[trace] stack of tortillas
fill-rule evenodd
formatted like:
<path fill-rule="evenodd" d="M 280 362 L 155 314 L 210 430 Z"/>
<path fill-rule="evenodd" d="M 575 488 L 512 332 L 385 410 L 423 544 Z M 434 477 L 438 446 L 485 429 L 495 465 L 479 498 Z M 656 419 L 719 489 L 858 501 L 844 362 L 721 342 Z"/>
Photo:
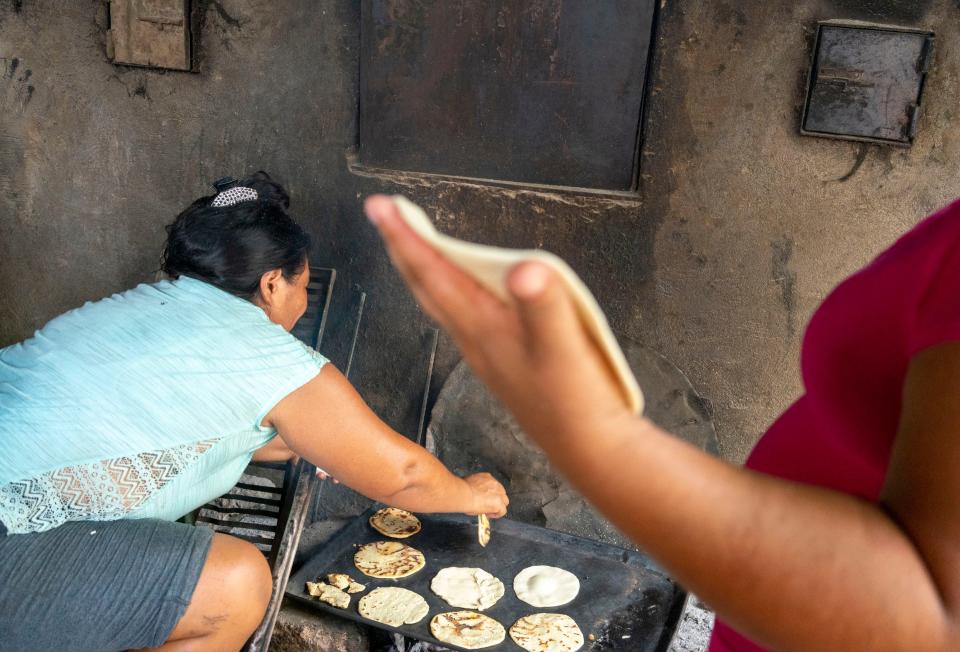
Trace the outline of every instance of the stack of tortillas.
<path fill-rule="evenodd" d="M 468 649 L 480 649 L 498 644 L 504 640 L 506 635 L 504 627 L 497 621 L 484 615 L 470 611 L 457 611 L 438 614 L 431 620 L 430 629 L 434 637 L 440 641 Z"/>
<path fill-rule="evenodd" d="M 382 541 L 365 544 L 360 546 L 354 556 L 354 563 L 358 570 L 369 576 L 379 578 L 396 579 L 406 577 L 415 573 L 422 569 L 425 564 L 425 557 L 421 552 L 405 544 L 394 541 Z"/>
<path fill-rule="evenodd" d="M 469 243 L 439 233 L 421 208 L 401 195 L 395 195 L 393 199 L 404 221 L 422 238 L 446 258 L 469 274 L 504 301 L 512 301 L 506 286 L 506 279 L 510 269 L 521 262 L 534 261 L 545 264 L 555 271 L 563 281 L 575 305 L 584 328 L 595 341 L 617 379 L 628 407 L 639 415 L 643 410 L 643 395 L 622 351 L 611 331 L 605 316 L 588 288 L 562 259 L 551 253 L 539 250 L 516 250 Z"/>
<path fill-rule="evenodd" d="M 398 627 L 405 624 L 413 624 L 423 619 L 429 611 L 428 605 L 422 596 L 412 591 L 397 587 L 381 587 L 374 590 L 359 600 L 358 611 L 361 616 L 390 626 Z"/>
<path fill-rule="evenodd" d="M 409 512 L 396 508 L 388 507 L 379 510 L 370 517 L 369 522 L 372 527 L 380 533 L 393 538 L 407 538 L 420 532 L 422 526 L 418 518 Z"/>
<path fill-rule="evenodd" d="M 584 638 L 580 629 L 572 618 L 563 614 L 537 613 L 519 619 L 511 626 L 510 631 L 511 638 L 522 648 L 531 652 L 574 652 L 582 647 L 584 643 Z"/>

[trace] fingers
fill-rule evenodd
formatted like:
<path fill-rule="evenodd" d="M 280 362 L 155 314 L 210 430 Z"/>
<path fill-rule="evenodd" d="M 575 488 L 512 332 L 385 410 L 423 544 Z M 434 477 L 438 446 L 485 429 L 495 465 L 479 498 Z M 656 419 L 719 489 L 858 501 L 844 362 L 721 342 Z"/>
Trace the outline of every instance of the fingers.
<path fill-rule="evenodd" d="M 478 284 L 470 275 L 451 263 L 411 229 L 402 218 L 393 200 L 383 195 L 374 195 L 365 200 L 365 210 L 370 220 L 378 229 L 386 245 L 390 258 L 424 309 L 446 329 L 462 333 L 469 330 L 477 311 L 499 306 L 500 301 Z"/>
<path fill-rule="evenodd" d="M 316 477 L 321 480 L 331 479 L 334 484 L 339 484 L 339 481 L 331 476 L 325 471 L 318 468 L 315 472 Z"/>
<path fill-rule="evenodd" d="M 584 336 L 570 293 L 556 272 L 543 263 L 525 262 L 517 265 L 508 274 L 507 283 L 508 289 L 516 300 L 518 311 L 528 338 L 528 345 L 535 356 L 542 359 L 554 357 L 560 352 L 569 351 L 573 343 Z"/>
<path fill-rule="evenodd" d="M 500 518 L 506 515 L 509 499 L 504 486 L 490 474 L 485 472 L 479 472 L 463 478 L 471 488 L 473 495 L 473 509 L 465 513 L 475 514 L 484 514 L 491 518 Z"/>

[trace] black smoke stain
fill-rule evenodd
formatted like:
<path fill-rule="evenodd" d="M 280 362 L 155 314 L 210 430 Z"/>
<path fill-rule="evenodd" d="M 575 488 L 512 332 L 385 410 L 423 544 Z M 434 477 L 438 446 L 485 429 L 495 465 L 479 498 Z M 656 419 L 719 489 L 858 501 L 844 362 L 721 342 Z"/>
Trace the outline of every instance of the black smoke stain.
<path fill-rule="evenodd" d="M 137 83 L 134 89 L 128 94 L 132 97 L 140 97 L 144 98 L 149 101 L 151 100 L 148 89 L 147 84 L 145 79 L 140 79 Z"/>
<path fill-rule="evenodd" d="M 843 17 L 882 22 L 898 22 L 917 23 L 925 17 L 933 4 L 933 0 L 830 0 L 830 4 L 837 10 L 844 13 Z"/>
<path fill-rule="evenodd" d="M 209 5 L 216 10 L 221 19 L 228 25 L 239 30 L 242 29 L 242 22 L 229 14 L 217 0 L 210 0 Z"/>
<path fill-rule="evenodd" d="M 14 13 L 18 13 L 19 14 L 22 10 L 23 5 L 23 1 L 21 0 L 12 0 L 12 5 Z"/>
<path fill-rule="evenodd" d="M 6 77 L 12 79 L 15 74 L 20 62 L 19 58 L 14 57 L 10 61 L 9 68 L 7 72 Z"/>
<path fill-rule="evenodd" d="M 772 256 L 772 280 L 781 288 L 781 301 L 785 309 L 788 334 L 792 337 L 796 331 L 796 273 L 788 268 L 793 251 L 794 241 L 790 238 L 785 236 L 779 240 L 771 242 Z"/>
<path fill-rule="evenodd" d="M 843 183 L 847 181 L 857 173 L 868 156 L 870 149 L 870 145 L 866 143 L 862 143 L 859 148 L 856 158 L 850 170 L 842 176 L 831 181 Z"/>

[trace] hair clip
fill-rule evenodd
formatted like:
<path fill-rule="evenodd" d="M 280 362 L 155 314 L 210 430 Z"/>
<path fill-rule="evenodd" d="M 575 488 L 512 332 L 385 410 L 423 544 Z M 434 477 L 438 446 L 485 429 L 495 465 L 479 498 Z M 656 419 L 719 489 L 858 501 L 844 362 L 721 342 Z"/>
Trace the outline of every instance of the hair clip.
<path fill-rule="evenodd" d="M 256 200 L 258 199 L 258 192 L 252 188 L 239 186 L 230 188 L 217 194 L 211 203 L 211 207 L 225 207 L 232 206 L 239 203 Z"/>

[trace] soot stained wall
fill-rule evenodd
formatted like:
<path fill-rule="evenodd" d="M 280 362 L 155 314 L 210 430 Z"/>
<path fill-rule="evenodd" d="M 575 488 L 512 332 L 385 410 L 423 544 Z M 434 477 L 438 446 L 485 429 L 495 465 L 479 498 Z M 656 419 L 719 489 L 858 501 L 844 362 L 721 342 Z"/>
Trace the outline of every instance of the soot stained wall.
<path fill-rule="evenodd" d="M 361 197 L 372 192 L 404 192 L 437 214 L 442 230 L 492 244 L 545 247 L 567 258 L 594 290 L 620 336 L 656 348 L 681 368 L 711 405 L 723 455 L 739 462 L 772 419 L 801 391 L 796 362 L 804 323 L 827 292 L 926 214 L 956 195 L 960 149 L 954 116 L 960 99 L 959 8 L 949 0 L 905 3 L 828 1 L 661 2 L 642 159 L 641 193 L 635 198 L 607 198 L 351 173 L 347 153 L 355 141 L 359 34 L 357 3 L 344 0 L 232 0 L 197 2 L 200 52 L 197 73 L 172 73 L 113 66 L 104 59 L 104 9 L 100 0 L 0 2 L 0 345 L 18 341 L 61 311 L 152 278 L 167 222 L 216 177 L 264 168 L 288 183 L 296 212 L 317 238 L 312 263 L 339 269 L 334 309 L 368 293 L 352 375 L 365 397 L 389 423 L 410 435 L 416 427 L 430 328 L 389 267 L 373 231 L 360 216 Z M 909 150 L 801 137 L 796 131 L 814 23 L 827 18 L 882 20 L 934 29 L 940 45 L 925 93 L 918 140 Z M 448 340 L 441 339 L 433 393 L 458 359 Z"/>

